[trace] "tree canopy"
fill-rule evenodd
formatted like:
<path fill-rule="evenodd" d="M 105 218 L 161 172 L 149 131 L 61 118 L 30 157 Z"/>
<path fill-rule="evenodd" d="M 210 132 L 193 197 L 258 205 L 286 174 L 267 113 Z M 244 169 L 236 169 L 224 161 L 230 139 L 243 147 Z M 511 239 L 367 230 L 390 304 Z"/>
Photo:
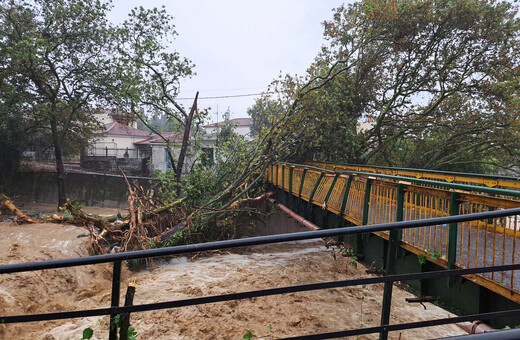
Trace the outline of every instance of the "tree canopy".
<path fill-rule="evenodd" d="M 3 2 L 0 8 L 0 48 L 2 56 L 0 70 L 4 88 L 11 86 L 17 90 L 2 92 L 3 100 L 19 103 L 5 114 L 22 119 L 36 121 L 42 136 L 48 136 L 52 143 L 56 160 L 60 205 L 65 202 L 66 196 L 62 155 L 64 146 L 69 145 L 77 150 L 86 145 L 93 132 L 98 126 L 97 121 L 92 113 L 94 108 L 103 103 L 105 92 L 100 85 L 107 72 L 108 45 L 111 34 L 106 18 L 109 4 L 99 1 L 59 0 L 55 1 L 43 0 L 31 1 L 14 0 Z"/>
<path fill-rule="evenodd" d="M 279 119 L 280 129 L 276 138 L 288 140 L 280 151 L 294 160 L 324 160 L 439 169 L 487 171 L 487 165 L 507 167 L 519 164 L 517 158 L 520 147 L 518 107 L 520 71 L 519 24 L 516 5 L 491 0 L 427 1 L 404 0 L 398 1 L 366 0 L 335 9 L 332 19 L 324 23 L 324 36 L 327 41 L 304 77 L 287 77 L 276 80 L 272 85 L 278 91 L 280 104 L 291 108 Z M 359 127 L 362 122 L 368 123 L 363 130 Z M 266 95 L 266 99 L 274 100 L 272 96 Z"/>

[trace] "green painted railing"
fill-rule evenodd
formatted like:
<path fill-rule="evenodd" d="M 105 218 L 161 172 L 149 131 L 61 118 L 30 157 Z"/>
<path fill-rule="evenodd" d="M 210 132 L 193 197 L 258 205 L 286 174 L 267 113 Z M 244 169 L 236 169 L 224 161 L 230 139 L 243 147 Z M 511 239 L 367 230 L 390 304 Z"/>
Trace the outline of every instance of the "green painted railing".
<path fill-rule="evenodd" d="M 520 191 L 459 183 L 443 182 L 425 179 L 357 171 L 341 170 L 337 171 L 306 165 L 286 163 L 269 165 L 266 175 L 266 180 L 312 205 L 325 209 L 356 225 L 364 225 L 397 221 L 404 221 L 520 207 Z M 520 236 L 520 217 L 515 217 L 450 224 L 411 229 L 391 234 L 378 233 L 378 235 L 390 240 L 391 246 L 389 250 L 398 245 L 447 268 L 470 268 L 489 263 L 511 264 L 520 262 L 520 255 L 516 251 L 516 238 Z M 490 276 L 475 276 L 471 278 L 501 294 L 520 303 L 520 280 L 514 280 L 514 272 L 504 272 Z M 391 258 L 396 253 L 388 253 L 387 257 Z M 386 263 L 390 270 L 392 264 Z"/>

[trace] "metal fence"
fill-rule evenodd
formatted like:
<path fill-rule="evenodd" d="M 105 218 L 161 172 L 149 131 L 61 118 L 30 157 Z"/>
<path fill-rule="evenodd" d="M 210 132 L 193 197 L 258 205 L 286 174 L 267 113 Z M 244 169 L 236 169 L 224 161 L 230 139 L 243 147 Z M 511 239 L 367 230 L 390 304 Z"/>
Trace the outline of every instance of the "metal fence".
<path fill-rule="evenodd" d="M 12 323 L 53 320 L 105 315 L 111 315 L 111 319 L 119 314 L 123 314 L 220 302 L 283 294 L 381 283 L 385 285 L 382 307 L 380 326 L 347 330 L 341 330 L 327 333 L 299 335 L 293 339 L 326 339 L 375 333 L 380 333 L 380 339 L 387 339 L 388 332 L 469 321 L 496 319 L 506 317 L 520 317 L 520 309 L 454 317 L 433 320 L 395 324 L 389 324 L 393 282 L 399 281 L 424 280 L 435 278 L 519 270 L 520 264 L 513 264 L 485 267 L 447 270 L 430 272 L 394 275 L 356 279 L 324 282 L 219 295 L 130 306 L 119 307 L 121 268 L 123 261 L 162 256 L 168 256 L 213 250 L 320 238 L 333 237 L 371 232 L 395 232 L 401 230 L 407 231 L 415 228 L 455 224 L 516 216 L 520 214 L 520 208 L 483 212 L 455 216 L 451 216 L 414 221 L 405 221 L 365 226 L 352 227 L 256 237 L 172 247 L 122 253 L 28 263 L 0 265 L 0 275 L 31 271 L 106 263 L 113 263 L 111 307 L 86 310 L 80 310 L 28 315 L 0 316 L 0 323 Z M 507 337 L 493 337 L 497 339 L 506 339 Z M 117 339 L 115 334 L 111 339 Z"/>
<path fill-rule="evenodd" d="M 520 178 L 508 176 L 478 174 L 472 173 L 466 173 L 443 171 L 421 169 L 399 168 L 341 163 L 321 162 L 306 162 L 305 164 L 311 166 L 331 170 L 342 170 L 392 175 L 395 176 L 402 176 L 420 179 L 427 179 L 437 181 L 481 186 L 506 189 L 520 189 Z"/>
<path fill-rule="evenodd" d="M 410 221 L 420 219 L 499 210 L 520 207 L 520 191 L 412 178 L 397 176 L 340 170 L 336 171 L 295 164 L 270 164 L 266 173 L 266 179 L 275 185 L 306 201 L 332 212 L 357 225 L 366 225 L 396 221 Z M 433 225 L 423 228 L 411 228 L 398 235 L 402 247 L 446 268 L 470 268 L 489 265 L 520 263 L 520 252 L 516 251 L 520 225 L 518 215 L 477 221 Z M 520 277 L 515 277 L 514 271 L 470 276 L 480 284 L 520 304 Z M 381 237 L 389 239 L 389 233 L 376 233 Z"/>
<path fill-rule="evenodd" d="M 125 158 L 140 159 L 141 157 L 139 150 L 126 148 L 122 149 L 118 148 L 100 147 L 92 147 L 87 150 L 87 156 L 110 156 L 118 158 Z"/>

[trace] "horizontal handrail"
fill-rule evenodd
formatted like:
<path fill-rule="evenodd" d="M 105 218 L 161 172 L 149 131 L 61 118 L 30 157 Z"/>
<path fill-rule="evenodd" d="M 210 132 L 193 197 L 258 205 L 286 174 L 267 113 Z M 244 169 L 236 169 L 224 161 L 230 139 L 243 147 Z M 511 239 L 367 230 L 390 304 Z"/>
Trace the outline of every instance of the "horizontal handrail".
<path fill-rule="evenodd" d="M 457 181 L 480 185 L 481 186 L 494 187 L 498 186 L 503 187 L 520 188 L 520 177 L 496 175 L 443 171 L 423 169 L 403 168 L 396 168 L 379 166 L 350 164 L 343 163 L 321 162 L 312 161 L 314 162 L 304 162 L 307 165 L 324 168 L 330 167 L 339 168 L 344 168 L 344 170 L 357 171 L 363 171 L 373 173 L 386 173 L 391 172 L 396 175 L 401 175 L 414 177 L 419 176 L 439 181 L 445 181 L 450 182 Z"/>
<path fill-rule="evenodd" d="M 196 305 L 230 301 L 283 294 L 303 292 L 326 289 L 340 288 L 370 284 L 389 283 L 400 281 L 406 281 L 432 279 L 443 277 L 449 277 L 491 272 L 495 271 L 520 270 L 520 264 L 512 264 L 499 266 L 436 271 L 405 274 L 401 274 L 355 279 L 332 281 L 267 289 L 209 296 L 187 299 L 120 307 L 112 307 L 84 310 L 25 315 L 5 316 L 0 316 L 0 323 L 16 323 L 57 320 L 62 319 L 86 317 L 149 311 L 153 310 L 184 307 Z"/>
<path fill-rule="evenodd" d="M 500 175 L 481 174 L 475 173 L 470 173 L 451 171 L 434 170 L 428 169 L 417 168 L 395 167 L 391 167 L 372 165 L 368 165 L 345 163 L 339 163 L 324 161 L 310 161 L 308 162 L 304 162 L 304 164 L 322 164 L 335 165 L 357 167 L 363 167 L 379 169 L 390 170 L 400 170 L 414 172 L 420 172 L 436 174 L 456 175 L 480 178 L 501 179 L 507 180 L 516 181 L 520 182 L 520 177 Z"/>
<path fill-rule="evenodd" d="M 493 211 L 418 220 L 385 223 L 361 226 L 355 226 L 332 229 L 326 229 L 286 234 L 271 235 L 195 244 L 153 249 L 92 256 L 13 264 L 0 265 L 0 274 L 4 274 L 49 269 L 114 262 L 119 261 L 174 255 L 229 248 L 293 241 L 349 235 L 405 229 L 444 224 L 456 223 L 477 220 L 483 220 L 516 215 L 520 215 L 520 208 L 508 209 Z"/>
<path fill-rule="evenodd" d="M 464 190 L 474 192 L 484 192 L 489 194 L 516 197 L 520 197 L 520 191 L 505 189 L 500 189 L 457 183 L 443 182 L 432 180 L 428 180 L 402 176 L 382 174 L 368 172 L 344 170 L 330 170 L 302 164 L 288 163 L 282 163 L 289 166 L 296 166 L 332 174 L 340 173 L 373 177 L 378 178 L 388 179 L 396 181 L 406 181 L 421 184 L 430 185 L 452 189 Z"/>
<path fill-rule="evenodd" d="M 484 220 L 520 214 L 520 207 L 502 210 L 409 221 L 395 222 L 363 226 L 274 235 L 222 241 L 104 255 L 25 263 L 0 265 L 0 274 L 12 273 L 114 262 L 113 280 L 112 297 L 119 299 L 119 278 L 121 261 L 144 258 L 173 255 L 228 248 L 321 238 L 375 232 L 407 229 L 441 224 L 456 223 L 475 220 Z M 332 281 L 227 294 L 121 307 L 113 302 L 111 307 L 96 309 L 26 315 L 0 316 L 0 323 L 13 323 L 64 319 L 93 316 L 110 315 L 112 319 L 117 314 L 131 313 L 212 303 L 274 295 L 379 283 L 391 286 L 396 281 L 422 280 L 426 279 L 502 271 L 520 270 L 520 264 L 511 264 L 498 266 L 446 270 L 441 271 L 392 275 L 337 281 Z M 297 337 L 303 339 L 325 339 L 374 333 L 380 332 L 384 339 L 388 331 L 403 330 L 480 319 L 491 319 L 520 315 L 520 310 L 513 310 L 432 320 L 389 325 L 382 322 L 381 326 L 301 336 Z M 383 295 L 383 306 L 391 304 L 391 287 L 390 294 Z"/>

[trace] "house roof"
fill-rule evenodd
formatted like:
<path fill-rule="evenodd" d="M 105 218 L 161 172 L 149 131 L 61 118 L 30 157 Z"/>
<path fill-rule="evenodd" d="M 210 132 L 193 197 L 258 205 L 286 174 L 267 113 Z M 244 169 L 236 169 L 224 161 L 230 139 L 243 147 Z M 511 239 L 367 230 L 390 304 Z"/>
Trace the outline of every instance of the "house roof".
<path fill-rule="evenodd" d="M 238 127 L 245 126 L 251 126 L 251 119 L 249 118 L 237 118 L 229 120 L 229 122 Z M 220 125 L 224 124 L 224 122 L 216 122 L 218 123 L 207 124 L 209 125 L 204 125 L 203 128 L 211 128 L 216 127 Z"/>
<path fill-rule="evenodd" d="M 148 132 L 141 130 L 116 122 L 112 122 L 104 125 L 105 131 L 100 131 L 101 134 L 108 135 L 133 136 L 140 137 L 146 137 L 151 135 Z"/>
<path fill-rule="evenodd" d="M 164 140 L 158 134 L 154 134 L 149 136 L 149 138 L 143 140 L 137 141 L 132 144 L 136 145 L 140 145 L 159 144 L 164 144 Z M 181 143 L 183 139 L 183 133 L 175 132 L 162 132 L 162 136 L 167 139 L 171 142 L 176 143 Z M 213 139 L 217 136 L 215 134 L 211 134 L 195 133 L 196 136 L 205 139 Z"/>
<path fill-rule="evenodd" d="M 139 141 L 133 143 L 136 145 L 145 145 L 157 143 L 164 143 L 164 141 L 159 135 L 155 134 L 154 134 L 149 137 L 149 138 Z M 161 134 L 167 139 L 172 142 L 176 143 L 177 142 L 182 142 L 183 134 L 175 132 L 165 132 Z"/>

